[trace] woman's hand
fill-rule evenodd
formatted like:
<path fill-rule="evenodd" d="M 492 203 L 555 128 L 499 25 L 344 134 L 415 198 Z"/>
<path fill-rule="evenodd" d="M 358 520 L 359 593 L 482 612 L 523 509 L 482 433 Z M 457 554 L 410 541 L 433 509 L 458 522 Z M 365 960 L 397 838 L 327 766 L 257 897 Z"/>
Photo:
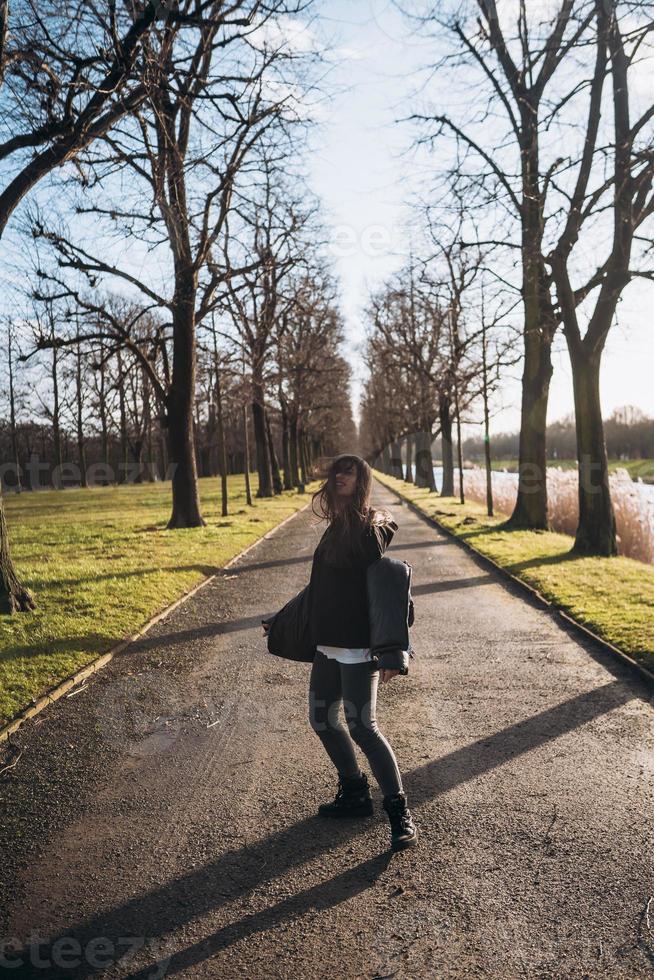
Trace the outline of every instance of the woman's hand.
<path fill-rule="evenodd" d="M 391 680 L 401 672 L 398 670 L 389 669 L 381 668 L 380 671 L 380 678 L 383 683 Z"/>
<path fill-rule="evenodd" d="M 263 631 L 263 636 L 267 636 L 268 633 L 270 628 L 270 624 L 268 623 L 262 623 Z"/>

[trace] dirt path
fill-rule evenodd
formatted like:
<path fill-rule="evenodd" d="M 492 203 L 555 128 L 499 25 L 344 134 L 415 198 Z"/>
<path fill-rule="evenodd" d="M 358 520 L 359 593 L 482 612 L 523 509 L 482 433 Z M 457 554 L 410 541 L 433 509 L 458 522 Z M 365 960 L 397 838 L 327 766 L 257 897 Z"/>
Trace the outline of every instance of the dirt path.
<path fill-rule="evenodd" d="M 332 796 L 335 778 L 308 721 L 306 694 L 309 667 L 275 660 L 267 654 L 258 621 L 305 585 L 320 530 L 310 529 L 306 510 L 155 628 L 152 634 L 90 682 L 86 691 L 52 706 L 18 735 L 24 756 L 3 784 L 2 881 L 6 896 L 3 936 L 14 937 L 20 951 L 4 960 L 7 976 L 91 977 L 100 967 L 108 977 L 287 978 L 649 977 L 654 975 L 654 909 L 653 838 L 654 712 L 649 691 L 623 669 L 562 630 L 545 612 L 527 603 L 376 484 L 375 499 L 392 507 L 400 528 L 390 553 L 413 563 L 416 616 L 412 673 L 380 689 L 379 723 L 395 747 L 421 838 L 419 848 L 391 857 L 384 812 L 367 821 L 336 825 L 313 816 L 317 803 Z M 6 965 L 18 955 L 26 964 L 16 971 Z"/>

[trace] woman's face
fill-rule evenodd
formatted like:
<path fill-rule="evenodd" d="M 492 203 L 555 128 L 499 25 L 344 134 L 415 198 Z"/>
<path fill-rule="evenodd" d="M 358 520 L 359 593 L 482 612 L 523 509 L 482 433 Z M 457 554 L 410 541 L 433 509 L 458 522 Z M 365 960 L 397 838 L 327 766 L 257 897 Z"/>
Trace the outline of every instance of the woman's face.
<path fill-rule="evenodd" d="M 355 463 L 345 463 L 340 466 L 335 475 L 336 488 L 336 492 L 339 499 L 344 499 L 352 496 L 355 491 L 357 480 L 357 468 Z"/>

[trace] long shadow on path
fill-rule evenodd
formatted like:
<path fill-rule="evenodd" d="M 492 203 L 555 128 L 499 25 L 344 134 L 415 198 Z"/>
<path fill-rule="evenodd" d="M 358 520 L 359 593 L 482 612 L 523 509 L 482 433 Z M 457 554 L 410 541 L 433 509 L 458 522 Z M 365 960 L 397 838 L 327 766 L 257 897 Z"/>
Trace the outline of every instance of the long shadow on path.
<path fill-rule="evenodd" d="M 264 839 L 225 854 L 213 862 L 85 921 L 73 923 L 63 931 L 62 937 L 74 937 L 84 950 L 92 939 L 107 937 L 115 943 L 120 937 L 137 936 L 155 940 L 270 881 L 328 852 L 336 843 L 366 833 L 368 824 L 332 827 L 312 816 Z M 642 695 L 640 686 L 614 680 L 411 771 L 404 780 L 415 808 L 524 754 L 574 730 Z M 243 938 L 294 916 L 319 901 L 331 906 L 346 900 L 368 886 L 374 871 L 384 866 L 377 857 L 344 872 L 327 884 L 313 887 L 266 910 L 230 924 L 212 937 L 174 955 L 166 972 L 178 972 Z M 97 971 L 85 962 L 78 969 L 50 972 L 53 977 L 92 977 Z M 21 976 L 43 977 L 43 970 L 21 972 Z M 25 964 L 30 962 L 30 946 L 20 952 Z M 428 843 L 428 828 L 423 829 L 423 842 Z"/>

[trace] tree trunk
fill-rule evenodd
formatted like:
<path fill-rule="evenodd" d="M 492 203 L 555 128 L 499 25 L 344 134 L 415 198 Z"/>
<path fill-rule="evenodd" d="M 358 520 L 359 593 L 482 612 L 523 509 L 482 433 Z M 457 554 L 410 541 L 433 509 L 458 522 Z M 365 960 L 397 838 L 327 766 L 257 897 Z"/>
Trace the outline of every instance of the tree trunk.
<path fill-rule="evenodd" d="M 307 455 L 306 442 L 306 437 L 304 431 L 299 428 L 298 431 L 299 457 L 300 473 L 301 479 L 300 484 L 303 490 L 308 481 L 308 472 L 309 468 Z"/>
<path fill-rule="evenodd" d="M 401 453 L 401 443 L 395 438 L 390 445 L 390 454 L 391 474 L 398 479 L 403 479 L 403 473 Z"/>
<path fill-rule="evenodd" d="M 552 374 L 551 351 L 551 340 L 543 336 L 537 328 L 525 332 L 525 361 L 522 384 L 521 424 L 519 446 L 519 472 L 518 493 L 514 511 L 505 527 L 512 529 L 549 529 L 547 508 L 546 455 L 546 433 L 549 387 Z"/>
<path fill-rule="evenodd" d="M 462 440 L 461 421 L 458 381 L 455 376 L 454 392 L 455 396 L 455 415 L 457 438 L 457 458 L 459 474 L 459 497 L 461 505 L 465 504 L 464 478 L 463 465 Z"/>
<path fill-rule="evenodd" d="M 143 431 L 145 454 L 145 470 L 144 474 L 148 482 L 154 482 L 152 424 L 151 395 L 150 384 L 144 368 L 142 373 L 143 385 Z"/>
<path fill-rule="evenodd" d="M 292 490 L 294 485 L 290 460 L 291 442 L 290 430 L 287 406 L 284 398 L 280 395 L 282 435 L 282 466 L 284 475 L 283 490 Z"/>
<path fill-rule="evenodd" d="M 246 501 L 249 506 L 253 506 L 250 478 L 250 457 L 249 442 L 248 421 L 247 408 L 244 402 L 242 409 L 244 445 L 244 469 L 246 496 Z"/>
<path fill-rule="evenodd" d="M 58 367 L 58 349 L 53 345 L 52 354 L 51 376 L 53 387 L 53 413 L 52 418 L 54 451 L 55 461 L 55 471 L 53 475 L 53 485 L 56 489 L 61 487 L 62 453 L 62 443 L 60 421 L 60 409 L 59 390 Z"/>
<path fill-rule="evenodd" d="M 487 330 L 483 310 L 483 297 L 482 299 L 482 387 L 484 430 L 484 445 L 485 457 L 487 514 L 492 518 L 494 509 L 493 504 L 492 473 L 490 443 L 490 418 L 487 351 Z"/>
<path fill-rule="evenodd" d="M 610 491 L 608 465 L 600 398 L 600 356 L 588 355 L 582 344 L 575 349 L 570 345 L 570 354 L 573 373 L 579 477 L 579 520 L 574 547 L 575 551 L 584 554 L 610 556 L 617 555 L 616 526 Z"/>
<path fill-rule="evenodd" d="M 120 426 L 120 453 L 121 457 L 118 468 L 119 472 L 118 483 L 123 484 L 127 482 L 128 476 L 128 457 L 129 447 L 125 390 L 124 381 L 125 377 L 121 352 L 119 349 L 117 355 L 118 377 L 119 408 Z"/>
<path fill-rule="evenodd" d="M 251 405 L 254 432 L 256 455 L 256 462 L 258 477 L 258 489 L 256 495 L 259 498 L 274 496 L 269 446 L 266 429 L 265 414 L 262 398 L 263 398 L 261 386 L 253 380 L 253 389 L 256 393 Z"/>
<path fill-rule="evenodd" d="M 18 493 L 22 488 L 18 451 L 15 399 L 13 357 L 12 340 L 13 340 L 11 326 L 8 331 L 8 355 L 9 377 L 10 415 L 11 438 L 12 454 L 14 464 L 16 469 L 15 476 L 15 488 Z"/>
<path fill-rule="evenodd" d="M 102 461 L 105 467 L 105 471 L 108 475 L 109 469 L 109 429 L 107 407 L 107 394 L 106 389 L 107 385 L 106 374 L 105 347 L 103 343 L 101 345 L 101 355 L 99 371 L 100 375 L 99 398 L 99 412 L 101 428 L 101 447 Z M 108 485 L 110 481 L 107 475 L 101 481 L 101 485 Z"/>
<path fill-rule="evenodd" d="M 415 458 L 415 485 L 419 487 L 427 488 L 434 493 L 436 489 L 435 477 L 433 470 L 431 444 L 432 439 L 431 428 L 423 425 L 418 433 L 415 434 L 416 457 Z"/>
<path fill-rule="evenodd" d="M 292 485 L 297 488 L 300 486 L 299 463 L 298 423 L 297 414 L 293 413 L 290 420 L 290 437 L 289 456 Z"/>
<path fill-rule="evenodd" d="M 206 470 L 208 476 L 214 477 L 220 474 L 220 467 L 218 459 L 218 433 L 216 405 L 210 396 L 208 403 L 207 437 L 206 456 Z"/>
<path fill-rule="evenodd" d="M 271 464 L 271 471 L 274 491 L 277 495 L 282 492 L 282 481 L 277 456 L 274 445 L 269 414 L 265 412 L 266 426 L 266 431 Z"/>
<path fill-rule="evenodd" d="M 548 529 L 547 473 L 546 468 L 546 432 L 549 389 L 552 374 L 551 347 L 557 324 L 552 307 L 549 279 L 542 256 L 544 223 L 540 180 L 538 107 L 532 99 L 525 98 L 521 105 L 522 212 L 521 231 L 522 291 L 524 310 L 524 357 L 519 454 L 519 477 L 517 498 L 513 514 L 504 527 L 515 529 Z"/>
<path fill-rule="evenodd" d="M 228 515 L 227 461 L 226 446 L 222 400 L 222 392 L 220 382 L 219 366 L 216 359 L 216 383 L 215 388 L 217 416 L 218 458 L 218 468 L 221 479 L 221 512 L 223 517 Z"/>
<path fill-rule="evenodd" d="M 206 525 L 201 515 L 194 440 L 193 417 L 195 393 L 196 358 L 195 353 L 195 285 L 192 272 L 178 273 L 173 310 L 173 364 L 171 385 L 167 397 L 167 409 L 170 457 L 173 468 L 172 485 L 172 513 L 168 525 L 168 529 L 197 527 Z"/>
<path fill-rule="evenodd" d="M 161 422 L 159 422 L 158 429 L 158 434 L 159 452 L 161 463 L 161 468 L 160 473 L 162 474 L 161 478 L 164 480 L 168 479 L 168 449 L 166 435 Z"/>
<path fill-rule="evenodd" d="M 280 406 L 281 418 L 282 452 L 283 490 L 292 490 L 294 485 L 292 477 L 290 461 L 290 437 L 288 403 L 284 391 L 283 381 L 285 374 L 285 369 L 282 343 L 277 344 L 277 359 L 279 372 L 278 379 L 278 401 Z"/>
<path fill-rule="evenodd" d="M 76 412 L 78 457 L 80 472 L 80 478 L 81 486 L 85 488 L 88 486 L 86 462 L 85 442 L 83 426 L 83 406 L 82 383 L 82 355 L 79 337 L 79 322 L 77 328 L 76 361 Z"/>
<path fill-rule="evenodd" d="M 441 432 L 442 454 L 442 478 L 441 497 L 454 497 L 454 472 L 451 405 L 451 401 L 448 395 L 441 395 L 439 402 L 439 421 Z"/>
<path fill-rule="evenodd" d="M 0 599 L 8 604 L 10 612 L 25 612 L 35 609 L 35 601 L 29 590 L 20 583 L 10 556 L 7 526 L 5 517 L 3 500 L 0 492 Z"/>
<path fill-rule="evenodd" d="M 406 457 L 405 482 L 409 483 L 413 483 L 413 464 L 412 460 L 413 442 L 411 434 L 407 434 L 405 439 Z"/>
<path fill-rule="evenodd" d="M 258 488 L 256 496 L 265 498 L 274 496 L 270 450 L 266 425 L 264 384 L 262 373 L 264 356 L 262 351 L 255 347 L 252 352 L 252 413 L 254 432 L 258 478 Z"/>

